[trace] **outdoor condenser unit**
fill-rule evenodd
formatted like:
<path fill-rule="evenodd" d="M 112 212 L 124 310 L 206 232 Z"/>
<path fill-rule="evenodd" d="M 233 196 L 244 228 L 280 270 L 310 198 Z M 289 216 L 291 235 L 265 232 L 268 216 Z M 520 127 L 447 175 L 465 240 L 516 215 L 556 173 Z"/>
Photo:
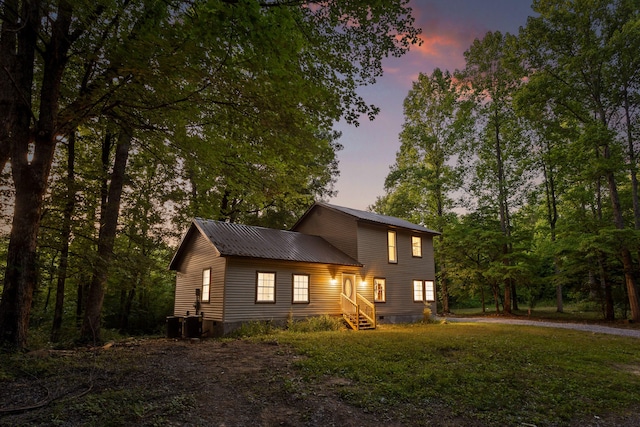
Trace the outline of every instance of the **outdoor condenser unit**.
<path fill-rule="evenodd" d="M 183 320 L 184 320 L 182 316 L 167 316 L 167 338 L 181 338 L 183 329 Z"/>

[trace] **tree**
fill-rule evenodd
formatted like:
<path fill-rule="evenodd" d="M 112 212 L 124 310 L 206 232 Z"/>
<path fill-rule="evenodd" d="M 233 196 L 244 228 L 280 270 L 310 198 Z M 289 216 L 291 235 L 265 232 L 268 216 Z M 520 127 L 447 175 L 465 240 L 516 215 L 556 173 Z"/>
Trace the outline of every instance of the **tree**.
<path fill-rule="evenodd" d="M 489 215 L 485 212 L 476 211 L 450 221 L 444 228 L 443 241 L 439 247 L 440 255 L 445 261 L 449 269 L 449 275 L 451 295 L 459 299 L 479 296 L 484 313 L 486 310 L 487 298 L 485 293 L 487 289 L 491 293 L 495 306 L 496 313 L 500 313 L 501 297 L 501 280 L 496 280 L 495 275 L 491 274 L 491 266 L 502 265 L 502 248 L 504 237 L 500 230 L 499 222 L 495 220 L 494 215 Z"/>
<path fill-rule="evenodd" d="M 0 312 L 0 342 L 17 348 L 26 346 L 29 315 L 36 281 L 37 238 L 50 170 L 58 142 L 80 126 L 102 116 L 117 122 L 124 134 L 136 134 L 136 130 L 149 126 L 161 128 L 175 136 L 189 134 L 194 137 L 203 123 L 215 123 L 225 112 L 236 110 L 239 117 L 254 118 L 251 128 L 275 144 L 282 132 L 268 133 L 271 122 L 254 119 L 268 112 L 286 118 L 312 117 L 301 127 L 308 133 L 326 129 L 341 116 L 354 123 L 361 113 L 372 117 L 378 111 L 355 93 L 358 86 L 371 83 L 382 73 L 381 60 L 388 55 L 402 55 L 418 38 L 406 0 L 376 4 L 334 1 L 321 4 L 302 2 L 275 1 L 262 4 L 253 0 L 233 2 L 216 0 L 135 3 L 37 0 L 26 2 L 7 0 L 1 6 L 0 55 L 0 115 L 6 118 L 0 131 L 0 161 L 3 166 L 10 159 L 15 203 Z M 150 118 L 146 112 L 167 112 L 163 118 Z M 283 132 L 296 128 L 290 120 L 288 128 L 278 128 Z M 251 138 L 254 144 L 264 141 Z M 158 102 L 165 91 L 164 102 Z"/>
<path fill-rule="evenodd" d="M 619 39 L 615 36 L 626 20 L 637 20 L 638 4 L 622 0 L 613 2 L 603 0 L 591 1 L 539 1 L 534 2 L 533 8 L 540 16 L 530 18 L 520 37 L 525 46 L 526 54 L 532 70 L 532 79 L 540 76 L 553 82 L 553 93 L 549 100 L 558 111 L 581 123 L 585 139 L 592 143 L 594 148 L 592 162 L 607 185 L 606 190 L 609 198 L 613 223 L 618 232 L 616 237 L 619 255 L 623 266 L 627 292 L 633 320 L 640 321 L 640 310 L 634 273 L 634 265 L 630 249 L 629 232 L 625 233 L 625 221 L 619 192 L 618 173 L 623 167 L 619 149 L 620 138 L 616 126 L 620 103 L 620 84 L 615 57 Z M 628 77 L 628 70 L 625 66 L 623 74 Z M 626 85 L 630 79 L 624 78 L 622 83 Z"/>
<path fill-rule="evenodd" d="M 470 189 L 476 196 L 478 203 L 493 207 L 497 212 L 503 237 L 503 263 L 506 269 L 497 271 L 506 271 L 512 262 L 511 256 L 512 248 L 510 241 L 512 229 L 511 218 L 512 210 L 523 202 L 521 198 L 528 184 L 527 139 L 522 126 L 515 114 L 512 105 L 514 91 L 523 84 L 517 69 L 510 66 L 508 53 L 516 43 L 513 35 L 488 32 L 482 40 L 476 39 L 465 53 L 466 67 L 462 76 L 472 89 L 476 103 L 480 136 L 475 151 L 476 156 L 475 175 Z M 505 283 L 504 310 L 511 313 L 512 303 L 517 308 L 517 301 L 514 281 L 504 276 Z"/>
<path fill-rule="evenodd" d="M 400 136 L 401 146 L 396 156 L 396 161 L 385 181 L 385 196 L 378 199 L 374 209 L 380 213 L 402 217 L 417 223 L 427 224 L 441 233 L 446 223 L 450 218 L 455 204 L 451 194 L 461 188 L 462 168 L 454 164 L 462 154 L 466 140 L 471 132 L 472 126 L 470 102 L 463 100 L 462 86 L 458 86 L 450 73 L 436 68 L 430 76 L 420 73 L 404 101 L 404 111 L 405 121 Z M 449 312 L 446 263 L 439 256 L 437 261 L 440 291 L 444 314 Z M 440 245 L 443 238 L 442 233 L 439 238 Z"/>

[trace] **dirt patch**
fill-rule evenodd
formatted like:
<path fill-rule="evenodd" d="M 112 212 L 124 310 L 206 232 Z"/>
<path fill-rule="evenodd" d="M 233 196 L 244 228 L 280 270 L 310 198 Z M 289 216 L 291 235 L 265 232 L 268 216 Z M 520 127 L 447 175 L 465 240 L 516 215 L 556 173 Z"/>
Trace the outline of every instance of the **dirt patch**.
<path fill-rule="evenodd" d="M 122 425 L 128 423 L 139 425 L 238 426 L 256 425 L 269 426 L 300 426 L 304 425 L 343 426 L 377 425 L 378 421 L 374 415 L 344 403 L 335 392 L 344 380 L 331 379 L 313 384 L 303 381 L 298 370 L 293 365 L 300 357 L 288 348 L 274 342 L 260 343 L 243 340 L 222 342 L 213 340 L 191 341 L 159 339 L 132 341 L 116 344 L 107 349 L 55 352 L 41 352 L 24 355 L 29 361 L 37 364 L 48 358 L 72 358 L 65 369 L 52 376 L 27 375 L 17 380 L 0 382 L 0 426 L 33 425 Z M 110 407 L 123 398 L 122 409 L 133 414 L 123 414 Z M 141 402 L 131 402 L 131 395 L 140 395 Z"/>
<path fill-rule="evenodd" d="M 638 376 L 640 376 L 640 365 L 636 364 L 626 364 L 624 365 L 615 365 L 617 369 Z"/>
<path fill-rule="evenodd" d="M 344 378 L 326 376 L 317 381 L 306 381 L 296 363 L 302 357 L 287 346 L 272 342 L 256 342 L 245 340 L 224 341 L 206 340 L 193 342 L 180 340 L 150 339 L 121 342 L 104 349 L 35 352 L 24 356 L 28 372 L 16 379 L 0 379 L 0 426 L 113 426 L 132 425 L 153 426 L 345 426 L 482 426 L 481 422 L 471 417 L 452 416 L 449 408 L 430 405 L 418 408 L 410 405 L 390 407 L 383 413 L 372 413 L 349 404 L 341 398 L 341 392 L 355 384 Z M 640 416 L 636 410 L 626 414 L 614 414 L 605 418 L 592 417 L 568 423 L 573 426 L 640 426 Z M 51 373 L 50 365 L 58 358 L 56 365 L 61 367 Z"/>

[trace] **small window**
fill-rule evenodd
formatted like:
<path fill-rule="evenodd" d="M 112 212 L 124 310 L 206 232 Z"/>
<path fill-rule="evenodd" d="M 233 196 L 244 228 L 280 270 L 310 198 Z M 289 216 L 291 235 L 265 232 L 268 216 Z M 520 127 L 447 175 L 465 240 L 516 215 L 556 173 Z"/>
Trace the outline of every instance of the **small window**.
<path fill-rule="evenodd" d="M 413 293 L 414 297 L 413 298 L 415 302 L 422 302 L 423 300 L 423 281 L 419 280 L 414 280 L 413 283 Z"/>
<path fill-rule="evenodd" d="M 386 300 L 386 279 L 382 278 L 374 278 L 374 301 L 377 302 L 385 302 Z"/>
<path fill-rule="evenodd" d="M 203 270 L 202 279 L 202 290 L 201 301 L 204 302 L 209 302 L 210 300 L 210 295 L 211 273 L 211 268 L 208 268 Z"/>
<path fill-rule="evenodd" d="M 256 297 L 256 302 L 265 303 L 275 303 L 275 292 L 276 274 L 272 272 L 257 272 Z"/>
<path fill-rule="evenodd" d="M 424 283 L 425 291 L 425 301 L 435 301 L 435 292 L 434 281 L 428 280 L 427 279 Z"/>
<path fill-rule="evenodd" d="M 420 236 L 412 236 L 412 256 L 415 257 L 422 257 L 422 240 Z"/>
<path fill-rule="evenodd" d="M 301 274 L 293 274 L 293 285 L 292 296 L 293 294 L 292 303 L 309 303 L 309 275 Z"/>
<path fill-rule="evenodd" d="M 397 263 L 397 257 L 396 232 L 394 231 L 388 231 L 388 259 L 389 263 Z"/>

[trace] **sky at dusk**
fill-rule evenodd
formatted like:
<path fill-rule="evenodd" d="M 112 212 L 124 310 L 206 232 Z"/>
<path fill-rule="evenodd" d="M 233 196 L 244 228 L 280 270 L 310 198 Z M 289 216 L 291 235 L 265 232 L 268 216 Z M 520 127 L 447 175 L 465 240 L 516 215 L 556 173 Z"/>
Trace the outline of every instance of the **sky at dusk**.
<path fill-rule="evenodd" d="M 366 102 L 380 107 L 381 111 L 374 121 L 362 118 L 358 127 L 339 123 L 336 129 L 343 133 L 339 141 L 344 147 L 338 154 L 340 174 L 335 187 L 339 194 L 329 201 L 333 204 L 364 210 L 374 203 L 377 197 L 384 194 L 384 181 L 400 146 L 399 135 L 403 121 L 403 102 L 419 72 L 430 74 L 436 68 L 453 71 L 464 67 L 464 53 L 476 38 L 481 38 L 489 31 L 517 34 L 520 27 L 525 25 L 528 16 L 533 14 L 530 0 L 411 0 L 410 4 L 418 27 L 422 28 L 423 45 L 413 48 L 401 58 L 388 58 L 383 62 L 384 74 L 375 85 L 359 89 Z"/>

